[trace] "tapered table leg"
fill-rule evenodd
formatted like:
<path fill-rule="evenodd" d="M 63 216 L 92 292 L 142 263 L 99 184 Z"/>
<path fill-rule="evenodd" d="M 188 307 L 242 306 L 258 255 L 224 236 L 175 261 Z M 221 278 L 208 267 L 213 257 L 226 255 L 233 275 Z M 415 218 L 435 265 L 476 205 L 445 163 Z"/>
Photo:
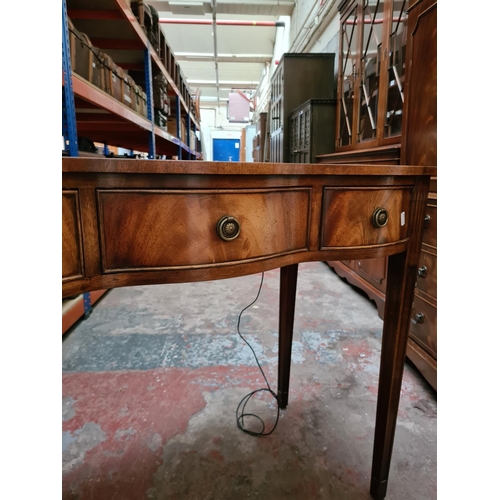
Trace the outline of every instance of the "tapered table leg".
<path fill-rule="evenodd" d="M 279 344 L 278 367 L 278 400 L 279 408 L 284 409 L 288 403 L 289 383 L 291 360 L 291 356 L 293 333 L 293 328 L 297 279 L 298 269 L 298 264 L 294 264 L 280 269 L 280 295 L 279 328 Z"/>
<path fill-rule="evenodd" d="M 370 493 L 374 499 L 379 500 L 385 498 L 395 431 L 405 359 L 409 319 L 409 313 L 412 304 L 415 275 L 409 272 L 406 267 L 406 260 L 407 252 L 389 257 L 389 263 L 381 357 L 376 418 L 374 447 Z"/>

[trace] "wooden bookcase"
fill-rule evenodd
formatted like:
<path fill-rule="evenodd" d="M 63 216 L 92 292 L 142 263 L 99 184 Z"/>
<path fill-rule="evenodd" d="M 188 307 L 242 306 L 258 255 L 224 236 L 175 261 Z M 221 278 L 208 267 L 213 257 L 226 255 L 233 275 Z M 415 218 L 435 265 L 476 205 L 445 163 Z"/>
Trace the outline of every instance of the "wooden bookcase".
<path fill-rule="evenodd" d="M 334 99 L 334 64 L 335 54 L 331 53 L 314 54 L 292 53 L 285 53 L 282 58 L 271 79 L 270 123 L 270 162 L 290 162 L 290 144 L 289 117 L 291 112 L 310 99 Z"/>

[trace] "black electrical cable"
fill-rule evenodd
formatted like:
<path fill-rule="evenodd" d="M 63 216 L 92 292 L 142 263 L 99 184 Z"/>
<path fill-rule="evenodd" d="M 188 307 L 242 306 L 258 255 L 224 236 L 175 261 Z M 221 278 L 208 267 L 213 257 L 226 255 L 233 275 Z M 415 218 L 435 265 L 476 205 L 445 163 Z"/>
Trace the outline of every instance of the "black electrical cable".
<path fill-rule="evenodd" d="M 258 292 L 256 298 L 240 312 L 237 324 L 237 332 L 240 337 L 248 346 L 251 350 L 255 358 L 257 364 L 268 388 L 261 388 L 253 391 L 244 397 L 239 404 L 236 411 L 236 419 L 238 428 L 244 432 L 254 436 L 266 436 L 272 433 L 275 429 L 278 423 L 279 417 L 279 413 L 278 398 L 275 392 L 271 388 L 254 350 L 247 340 L 243 336 L 240 331 L 240 325 L 242 314 L 256 302 L 260 295 L 264 278 L 264 273 L 263 271 Z M 262 391 L 271 393 L 276 401 L 277 409 L 276 419 L 273 426 L 270 431 L 265 432 L 265 423 L 259 416 L 253 413 L 245 413 L 245 408 L 250 399 L 257 393 Z M 262 426 L 262 430 L 259 432 L 246 429 L 244 425 L 244 417 L 252 417 L 258 420 Z"/>

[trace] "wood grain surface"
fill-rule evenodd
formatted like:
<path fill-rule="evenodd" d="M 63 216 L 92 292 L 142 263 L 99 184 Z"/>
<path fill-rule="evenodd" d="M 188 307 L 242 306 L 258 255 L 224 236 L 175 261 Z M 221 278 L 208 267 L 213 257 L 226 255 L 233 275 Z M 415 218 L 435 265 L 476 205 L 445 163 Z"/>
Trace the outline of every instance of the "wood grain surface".
<path fill-rule="evenodd" d="M 310 189 L 300 189 L 252 191 L 238 190 L 216 192 L 212 191 L 98 190 L 102 256 L 102 265 L 104 272 L 132 269 L 159 269 L 180 266 L 207 265 L 266 256 L 273 256 L 306 249 L 308 240 Z M 241 225 L 240 235 L 232 241 L 224 241 L 217 235 L 216 226 L 219 219 L 226 215 L 236 217 Z"/>
<path fill-rule="evenodd" d="M 414 208 L 412 195 L 417 178 L 435 176 L 435 168 L 385 165 L 372 166 L 252 163 L 133 160 L 65 157 L 63 161 L 63 189 L 79 202 L 79 211 L 66 199 L 66 223 L 62 240 L 74 245 L 64 254 L 66 280 L 63 284 L 63 296 L 101 289 L 144 284 L 222 279 L 314 260 L 339 260 L 374 258 L 392 255 L 406 249 L 408 235 L 406 226 L 398 226 L 402 210 L 408 218 Z M 222 241 L 215 232 L 217 222 L 224 214 L 236 217 L 241 225 L 240 235 L 234 241 Z M 372 210 L 383 205 L 390 211 L 388 226 L 378 229 L 372 226 Z M 81 253 L 77 255 L 77 233 L 82 245 Z"/>
<path fill-rule="evenodd" d="M 83 258 L 81 226 L 78 195 L 78 191 L 74 190 L 72 191 L 63 191 L 62 196 L 62 277 L 63 281 L 75 279 L 83 277 Z"/>
<path fill-rule="evenodd" d="M 322 228 L 321 248 L 338 247 L 365 246 L 395 242 L 406 238 L 408 226 L 406 222 L 410 205 L 411 189 L 382 189 L 330 188 L 325 188 Z M 389 215 L 387 225 L 381 228 L 375 227 L 372 222 L 372 214 L 378 207 L 386 209 Z"/>

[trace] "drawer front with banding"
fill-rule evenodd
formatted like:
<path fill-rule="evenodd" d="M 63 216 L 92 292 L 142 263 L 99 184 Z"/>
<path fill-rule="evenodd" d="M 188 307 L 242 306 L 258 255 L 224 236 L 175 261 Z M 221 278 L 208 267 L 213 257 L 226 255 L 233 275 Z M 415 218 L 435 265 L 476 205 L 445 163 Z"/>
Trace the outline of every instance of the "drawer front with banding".
<path fill-rule="evenodd" d="M 436 334 L 437 328 L 437 307 L 430 302 L 421 297 L 415 296 L 410 326 L 410 338 L 417 343 L 436 359 L 437 359 L 437 338 Z"/>
<path fill-rule="evenodd" d="M 407 220 L 411 197 L 411 190 L 406 188 L 342 188 L 328 187 L 324 189 L 322 222 L 321 227 L 321 249 L 345 247 L 376 246 L 398 242 L 406 238 L 408 225 Z"/>
<path fill-rule="evenodd" d="M 101 264 L 103 272 L 163 269 L 180 267 L 213 266 L 231 262 L 259 259 L 306 250 L 308 245 L 310 201 L 311 188 L 287 188 L 281 189 L 229 190 L 97 190 L 101 253 Z"/>

